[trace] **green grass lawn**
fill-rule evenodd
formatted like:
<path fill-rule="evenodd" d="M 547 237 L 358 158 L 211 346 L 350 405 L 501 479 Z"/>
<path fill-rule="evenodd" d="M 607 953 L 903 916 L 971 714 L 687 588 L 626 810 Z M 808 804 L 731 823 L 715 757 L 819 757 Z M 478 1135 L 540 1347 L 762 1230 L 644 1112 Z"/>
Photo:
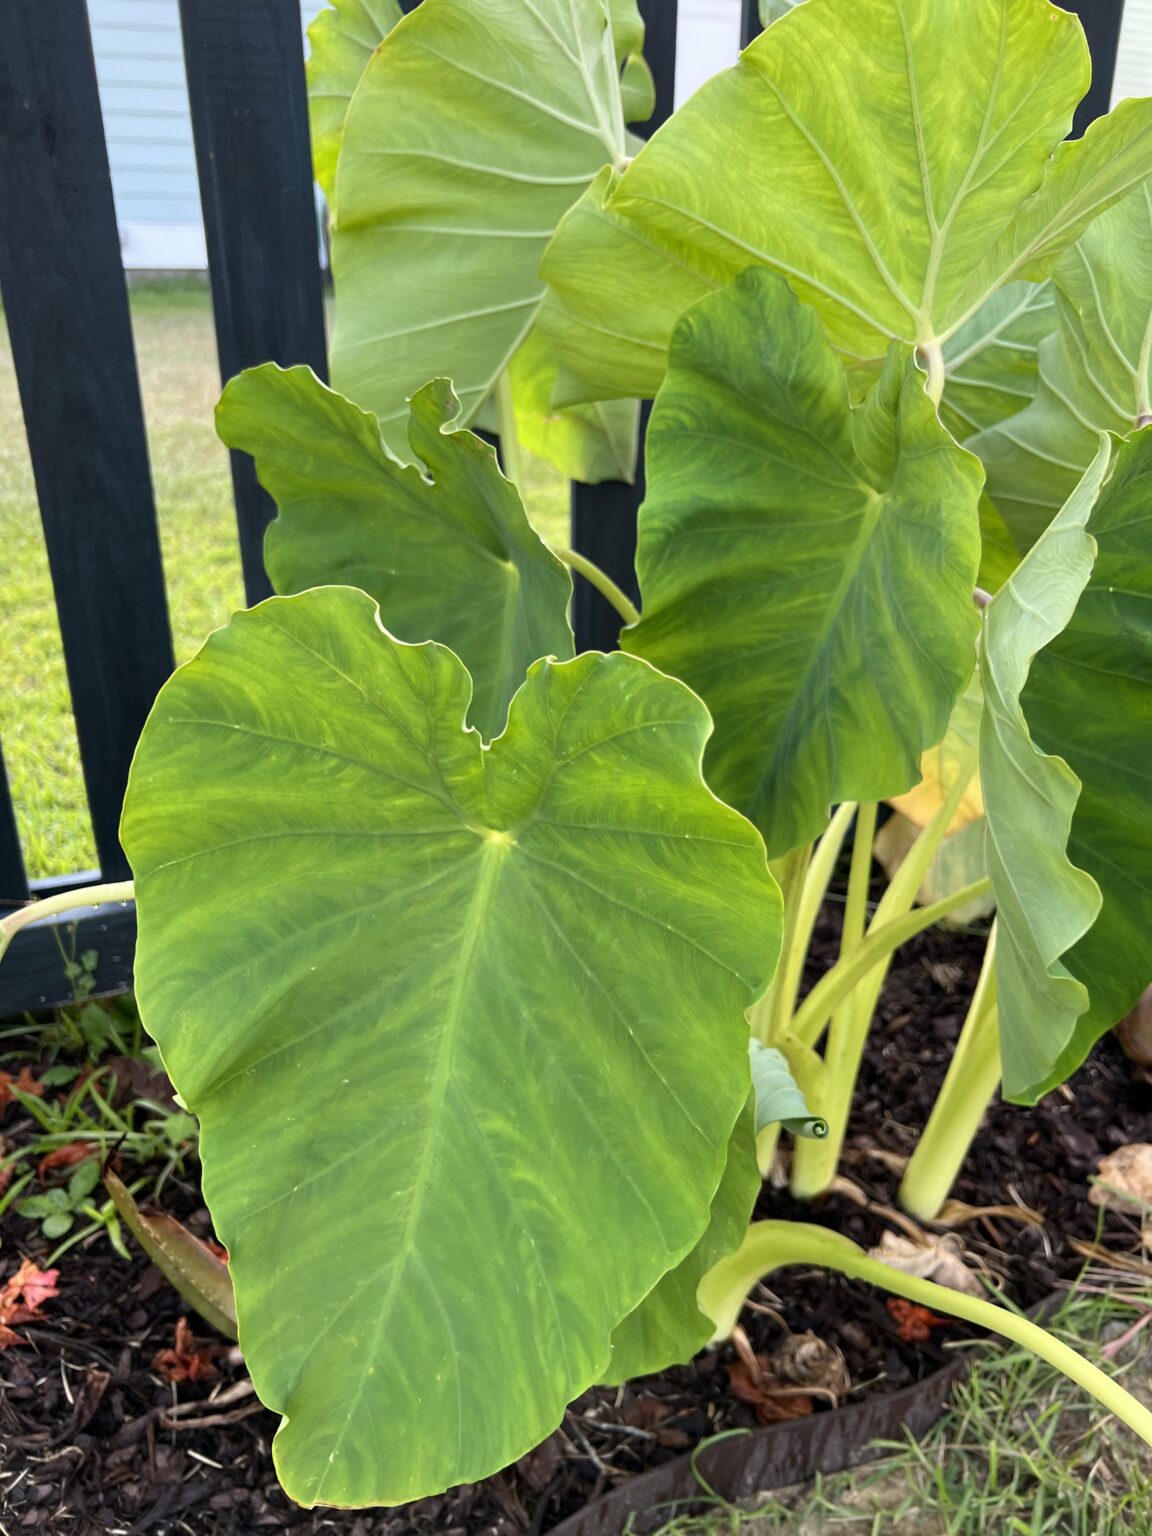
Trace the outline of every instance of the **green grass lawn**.
<path fill-rule="evenodd" d="M 0 327 L 0 660 L 0 733 L 29 872 L 32 877 L 91 867 L 95 861 L 51 587 L 6 329 Z M 213 409 L 219 390 L 209 295 L 202 282 L 174 281 L 133 287 L 132 308 L 176 655 L 182 662 L 243 600 L 227 455 L 213 429 Z M 566 540 L 566 487 L 543 463 L 531 462 L 525 466 L 526 494 L 533 514 L 548 538 Z"/>
<path fill-rule="evenodd" d="M 1152 1530 L 1152 1453 L 1133 1434 L 1115 1423 L 1095 1401 L 1027 1352 L 1002 1345 L 981 1353 L 968 1380 L 955 1393 L 951 1410 L 922 1442 L 896 1446 L 880 1462 L 765 1498 L 754 1511 L 724 1505 L 715 1515 L 678 1521 L 666 1528 L 666 1536 L 897 1536 L 1147 1536 Z M 1152 1396 L 1152 1330 L 1139 1328 L 1150 1302 L 1147 1281 L 1113 1273 L 1093 1279 L 1099 1290 L 1073 1294 L 1049 1327 L 1148 1402 Z"/>

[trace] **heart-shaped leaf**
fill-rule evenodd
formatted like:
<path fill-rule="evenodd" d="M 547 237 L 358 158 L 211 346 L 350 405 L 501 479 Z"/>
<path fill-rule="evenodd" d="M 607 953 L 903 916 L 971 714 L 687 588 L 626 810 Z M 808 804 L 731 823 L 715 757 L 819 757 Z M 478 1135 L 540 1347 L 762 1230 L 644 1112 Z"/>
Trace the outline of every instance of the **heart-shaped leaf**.
<path fill-rule="evenodd" d="M 959 330 L 999 287 L 1018 278 L 1041 279 L 1092 219 L 1152 173 L 1152 102 L 1127 101 L 1092 126 L 1082 140 L 1063 142 L 1090 78 L 1090 58 L 1079 21 L 1044 0 L 807 0 L 750 44 L 735 67 L 710 80 L 650 141 L 618 181 L 598 183 L 560 227 L 542 268 L 552 290 L 544 322 L 562 365 L 558 403 L 655 391 L 661 379 L 672 319 L 709 287 L 723 286 L 750 264 L 773 268 L 820 312 L 836 348 L 851 365 L 875 363 L 893 338 L 936 350 Z"/>
<path fill-rule="evenodd" d="M 1040 377 L 1035 399 L 1024 412 L 981 433 L 969 445 L 986 463 L 989 493 L 1022 549 L 1028 549 L 1068 498 L 1095 455 L 1101 430 L 1127 434 L 1152 417 L 1152 183 L 1145 182 L 1129 197 L 1094 221 L 1055 269 L 1058 329 L 1040 348 Z"/>
<path fill-rule="evenodd" d="M 538 273 L 542 253 L 559 219 L 606 164 L 618 164 L 627 153 L 619 73 L 606 0 L 574 5 L 567 0 L 424 0 L 373 54 L 346 115 L 340 154 L 333 253 L 337 300 L 332 362 L 333 380 L 345 394 L 376 413 L 390 446 L 403 455 L 407 398 L 431 377 L 452 377 L 467 421 L 473 419 L 536 320 L 545 287 Z"/>
<path fill-rule="evenodd" d="M 509 703 L 531 663 L 545 655 L 565 659 L 574 653 L 567 613 L 572 579 L 530 526 L 515 488 L 500 472 L 493 449 L 458 425 L 459 407 L 446 380 L 423 387 L 411 402 L 410 452 L 426 469 L 401 464 L 383 445 L 376 419 L 325 386 L 305 367 L 284 370 L 268 363 L 230 381 L 217 408 L 217 429 L 227 445 L 253 454 L 259 479 L 278 504 L 280 515 L 268 531 L 265 558 L 276 592 L 290 594 L 325 584 L 357 586 L 377 600 L 389 630 L 407 643 L 435 639 L 457 652 L 475 680 L 469 718 L 488 738 L 502 729 Z"/>
<path fill-rule="evenodd" d="M 972 671 L 978 622 L 971 597 L 979 559 L 980 466 L 942 429 L 908 353 L 894 349 L 879 385 L 861 408 L 850 407 L 843 370 L 825 339 L 818 317 L 771 274 L 755 268 L 690 311 L 674 334 L 668 376 L 654 408 L 648 439 L 648 498 L 641 512 L 638 561 L 644 615 L 621 643 L 691 685 L 707 703 L 717 726 L 707 759 L 709 783 L 759 824 L 774 857 L 820 834 L 835 801 L 879 799 L 908 789 L 919 780 L 921 754 L 944 735 L 952 706 Z"/>
<path fill-rule="evenodd" d="M 984 712 L 980 736 L 980 770 L 986 813 L 988 866 L 999 913 L 997 972 L 1003 1082 L 1007 1098 L 1031 1101 L 1064 1075 L 1052 1075 L 1074 1036 L 1076 1022 L 1089 1006 L 1087 987 L 1067 967 L 1064 957 L 1093 925 L 1102 904 L 1097 883 L 1068 859 L 1068 841 L 1081 782 L 1061 757 L 1046 752 L 1033 738 L 1020 699 L 1036 656 L 1069 624 L 1092 570 L 1096 547 L 1086 525 L 1109 468 L 1110 448 L 1105 439 L 1095 461 L 1068 503 L 986 610 L 980 657 Z"/>
<path fill-rule="evenodd" d="M 612 1330 L 701 1239 L 749 1086 L 746 1009 L 764 990 L 779 946 L 779 898 L 755 830 L 708 792 L 699 774 L 708 714 L 685 687 L 624 654 L 537 664 L 513 701 L 506 733 L 488 748 L 463 726 L 471 683 L 457 657 L 439 645 L 405 646 L 383 632 L 372 600 L 349 588 L 322 588 L 239 614 L 166 684 L 141 738 L 128 793 L 122 836 L 136 875 L 140 930 L 136 981 L 143 1014 L 182 1097 L 201 1120 L 205 1191 L 235 1284 L 241 1346 L 261 1400 L 286 1416 L 275 1447 L 283 1485 L 302 1504 L 396 1503 L 498 1470 L 553 1430 L 567 1403 L 607 1369 Z"/>

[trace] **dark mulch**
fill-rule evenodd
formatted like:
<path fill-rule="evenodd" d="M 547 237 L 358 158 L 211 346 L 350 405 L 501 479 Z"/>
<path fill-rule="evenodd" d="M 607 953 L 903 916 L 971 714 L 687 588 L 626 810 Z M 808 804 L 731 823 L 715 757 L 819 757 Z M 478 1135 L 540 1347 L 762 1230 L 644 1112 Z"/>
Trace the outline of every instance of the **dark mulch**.
<path fill-rule="evenodd" d="M 170 1410 L 243 1382 L 243 1366 L 227 1366 L 217 1383 L 166 1384 L 150 1366 L 156 1350 L 169 1346 L 183 1305 L 143 1259 L 126 1266 L 100 1239 L 62 1260 L 61 1296 L 45 1306 L 45 1324 L 22 1327 L 30 1345 L 0 1353 L 0 1521 L 6 1531 L 63 1535 L 244 1536 L 257 1531 L 340 1532 L 347 1536 L 536 1536 L 617 1482 L 668 1460 L 720 1430 L 756 1425 L 755 1411 L 730 1392 L 728 1348 L 619 1391 L 595 1390 L 580 1399 L 545 1445 L 500 1476 L 405 1509 L 352 1514 L 302 1511 L 289 1504 L 276 1485 L 270 1450 L 276 1420 L 245 1397 L 211 1411 L 216 1422 L 205 1428 L 166 1418 Z M 1080 1266 L 1069 1238 L 1095 1239 L 1101 1214 L 1085 1201 L 1099 1157 L 1124 1142 L 1152 1140 L 1152 1092 L 1108 1038 L 1072 1082 L 1033 1110 L 993 1109 L 955 1193 L 973 1205 L 1027 1204 L 1045 1215 L 1042 1230 L 986 1218 L 965 1229 L 965 1242 L 1019 1303 L 1029 1306 Z M 896 1178 L 872 1152 L 909 1152 L 945 1069 L 975 979 L 981 941 L 936 932 L 903 950 L 889 980 L 858 1095 L 845 1171 L 875 1205 L 895 1205 Z M 856 1397 L 918 1380 L 948 1357 L 947 1344 L 965 1337 L 962 1329 L 935 1330 L 928 1344 L 903 1344 L 882 1297 L 853 1282 L 792 1272 L 772 1278 L 769 1301 L 795 1334 L 808 1330 L 843 1351 Z M 890 1222 L 839 1194 L 814 1209 L 794 1207 L 785 1193 L 765 1190 L 757 1214 L 825 1221 L 870 1246 Z M 5 1221 L 3 1257 L 46 1252 L 33 1228 L 11 1215 Z M 168 1207 L 206 1233 L 208 1221 L 195 1186 L 173 1184 Z M 787 1335 L 762 1311 L 746 1317 L 751 1344 L 767 1355 L 779 1350 Z M 1121 1218 L 1103 1217 L 1103 1241 L 1128 1247 L 1132 1236 Z"/>

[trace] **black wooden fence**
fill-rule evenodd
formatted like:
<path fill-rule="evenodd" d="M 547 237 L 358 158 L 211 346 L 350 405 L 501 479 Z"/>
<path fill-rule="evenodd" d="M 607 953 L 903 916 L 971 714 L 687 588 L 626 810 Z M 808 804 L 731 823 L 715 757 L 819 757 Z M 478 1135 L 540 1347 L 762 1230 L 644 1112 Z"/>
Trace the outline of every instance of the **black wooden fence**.
<path fill-rule="evenodd" d="M 116 830 L 132 749 L 155 695 L 174 664 L 136 363 L 85 0 L 0 0 L 0 279 L 56 599 L 99 869 L 28 882 L 0 755 L 0 907 L 128 874 Z M 306 363 L 326 377 L 326 344 L 310 156 L 299 0 L 179 0 L 221 376 L 270 359 L 285 365 Z M 86 950 L 96 953 L 92 982 L 97 992 L 119 991 L 131 984 L 135 914 L 130 906 L 76 912 L 22 931 L 0 969 L 0 1017 L 69 1001 L 75 993 L 65 962 Z M 635 515 L 643 495 L 643 478 L 635 485 L 572 486 L 572 542 L 634 593 Z M 245 589 L 250 602 L 270 593 L 260 548 L 273 509 L 246 456 L 233 454 L 232 471 Z M 1081 14 L 1096 56 L 1096 77 L 1077 128 L 1108 108 L 1123 0 L 1062 0 Z M 649 30 L 646 51 L 657 82 L 656 127 L 672 112 L 678 0 L 639 0 Z M 578 582 L 574 608 L 577 642 L 584 649 L 611 646 L 619 621 L 596 592 Z M 756 0 L 743 0 L 743 41 L 759 30 Z"/>

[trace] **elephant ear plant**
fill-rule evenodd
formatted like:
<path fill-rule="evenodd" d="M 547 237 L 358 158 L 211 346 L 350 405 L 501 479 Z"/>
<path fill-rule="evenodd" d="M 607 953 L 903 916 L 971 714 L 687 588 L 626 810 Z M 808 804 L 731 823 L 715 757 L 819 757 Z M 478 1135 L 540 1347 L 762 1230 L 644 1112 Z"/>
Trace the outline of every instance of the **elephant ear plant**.
<path fill-rule="evenodd" d="M 811 0 L 770 7 L 766 33 L 641 148 L 623 137 L 625 87 L 638 78 L 629 7 L 590 0 L 426 0 L 411 16 L 340 0 L 313 31 L 317 155 L 333 201 L 337 318 L 333 391 L 304 369 L 259 368 L 230 383 L 217 414 L 224 441 L 249 452 L 280 509 L 266 548 L 277 597 L 231 620 L 164 688 L 139 744 L 122 825 L 139 907 L 138 998 L 176 1084 L 201 1124 L 206 1198 L 230 1255 L 240 1340 L 261 1398 L 285 1417 L 275 1448 L 284 1487 L 304 1504 L 392 1504 L 496 1471 L 545 1436 L 586 1387 L 667 1366 L 729 1330 L 751 1285 L 780 1264 L 828 1265 L 1004 1333 L 1053 1361 L 1152 1442 L 1152 1415 L 1107 1378 L 1015 1312 L 899 1274 L 820 1226 L 748 1222 L 775 1136 L 792 1132 L 795 1192 L 815 1196 L 834 1176 L 860 1058 L 890 956 L 916 931 L 992 895 L 997 923 L 952 1073 L 904 1181 L 908 1209 L 934 1218 L 996 1088 L 1028 1103 L 1066 1076 L 1151 977 L 1152 429 L 1145 429 L 1152 280 L 1132 252 L 1152 167 L 1152 106 L 1127 102 L 1075 144 L 1063 142 L 1089 73 L 1079 24 L 1044 0 Z M 579 555 L 545 547 L 524 514 L 511 447 L 517 350 L 538 344 L 563 412 L 654 394 L 638 552 L 642 612 Z M 869 887 L 878 802 L 910 793 L 931 763 L 938 804 L 874 906 Z M 570 567 L 596 582 L 622 614 L 621 653 L 573 656 Z M 851 843 L 840 959 L 801 997 L 804 955 L 830 878 Z M 962 805 L 982 808 L 975 875 L 915 904 Z M 1084 423 L 1056 477 L 1006 472 L 1015 450 L 1051 468 L 1058 398 Z M 497 404 L 507 467 L 469 431 Z M 4 919 L 2 942 L 73 895 Z M 1109 402 L 1089 409 L 1077 357 Z M 1087 366 L 1109 350 L 1127 385 Z"/>

